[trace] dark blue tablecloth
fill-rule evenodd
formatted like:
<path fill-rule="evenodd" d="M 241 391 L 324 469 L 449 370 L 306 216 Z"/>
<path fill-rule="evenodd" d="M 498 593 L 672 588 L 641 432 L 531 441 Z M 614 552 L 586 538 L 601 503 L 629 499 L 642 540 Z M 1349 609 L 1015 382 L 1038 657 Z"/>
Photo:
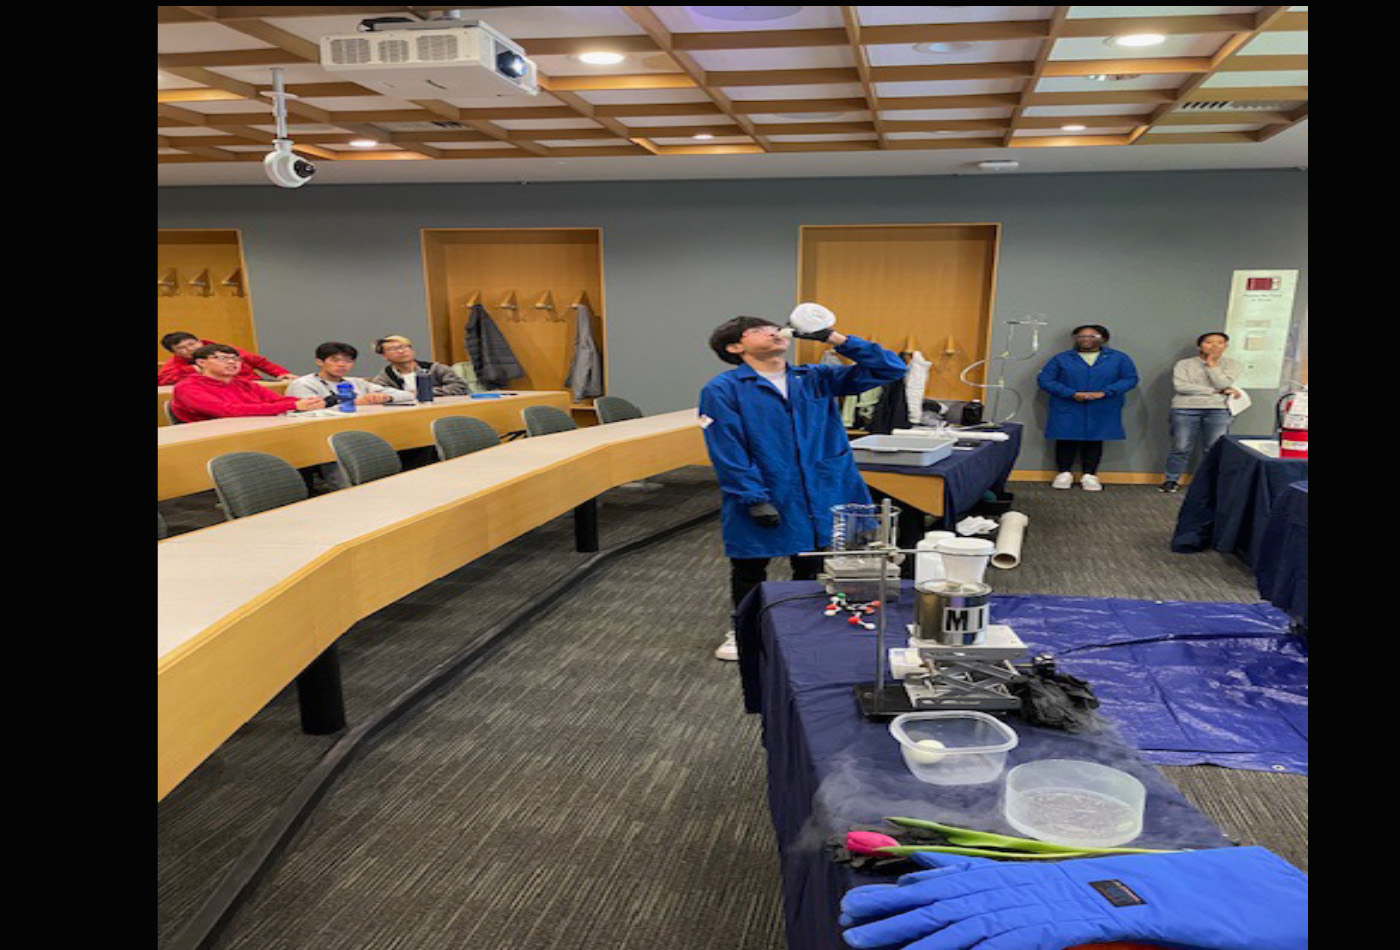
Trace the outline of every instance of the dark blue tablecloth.
<path fill-rule="evenodd" d="M 987 441 L 970 450 L 955 449 L 951 456 L 929 467 L 898 466 L 860 463 L 858 467 L 861 471 L 886 472 L 924 476 L 940 476 L 944 482 L 944 521 L 950 524 L 962 518 L 981 499 L 987 490 L 1002 492 L 1019 453 L 1023 427 L 1016 423 L 1002 423 L 999 429 L 1009 435 L 1006 441 Z"/>
<path fill-rule="evenodd" d="M 840 898 L 851 886 L 883 880 L 832 862 L 822 846 L 829 836 L 891 816 L 917 817 L 1009 834 L 1019 834 L 1002 820 L 999 803 L 1000 782 L 976 786 L 944 787 L 921 783 L 909 773 L 885 722 L 866 720 L 858 710 L 852 686 L 873 680 L 874 636 L 821 616 L 814 582 L 786 582 L 762 584 L 740 607 L 738 632 L 746 702 L 763 716 L 763 737 L 768 756 L 768 797 L 781 857 L 788 945 L 791 950 L 836 950 L 843 947 L 837 924 Z M 1149 795 L 1139 847 L 1207 847 L 1228 846 L 1229 840 L 1178 793 L 1171 783 L 1110 731 L 1094 736 L 1078 736 L 1032 727 L 1008 717 L 1021 742 L 1008 756 L 1007 768 L 1036 759 L 1057 757 L 1096 760 L 1133 774 L 1146 785 Z M 906 606 L 891 616 L 891 624 L 907 622 Z"/>
<path fill-rule="evenodd" d="M 1238 555 L 1248 563 L 1256 563 L 1273 504 L 1289 484 L 1308 477 L 1308 460 L 1270 458 L 1240 444 L 1241 438 L 1266 438 L 1259 436 L 1242 437 L 1227 435 L 1217 441 L 1194 476 L 1180 511 L 1170 548 L 1176 552 L 1194 552 L 1208 548 Z"/>
<path fill-rule="evenodd" d="M 1308 622 L 1308 481 L 1300 481 L 1289 485 L 1275 503 L 1265 529 L 1255 563 L 1255 572 L 1260 594 L 1270 602 L 1300 620 L 1305 628 Z"/>

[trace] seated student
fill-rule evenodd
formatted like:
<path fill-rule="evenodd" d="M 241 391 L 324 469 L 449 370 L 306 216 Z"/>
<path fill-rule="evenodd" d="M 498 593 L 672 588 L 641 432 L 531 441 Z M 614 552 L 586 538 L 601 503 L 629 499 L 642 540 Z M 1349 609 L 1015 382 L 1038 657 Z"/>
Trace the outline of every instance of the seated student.
<path fill-rule="evenodd" d="M 434 396 L 469 395 L 470 389 L 466 382 L 449 367 L 432 361 L 425 363 L 417 361 L 411 339 L 398 335 L 390 335 L 377 340 L 374 345 L 375 352 L 383 356 L 390 364 L 372 382 L 388 387 L 416 392 L 413 376 L 419 368 L 429 373 L 432 379 Z"/>
<path fill-rule="evenodd" d="M 315 361 L 319 368 L 318 372 L 299 377 L 287 385 L 286 394 L 292 396 L 321 396 L 338 395 L 338 384 L 349 383 L 355 389 L 355 405 L 397 404 L 412 405 L 417 403 L 416 394 L 383 386 L 349 374 L 358 355 L 357 349 L 348 343 L 326 342 L 316 348 Z"/>
<path fill-rule="evenodd" d="M 171 385 L 186 377 L 200 375 L 193 362 L 192 354 L 200 347 L 210 345 L 212 341 L 203 341 L 192 333 L 178 331 L 162 336 L 161 345 L 173 355 L 158 369 L 158 385 Z M 296 374 L 257 354 L 233 348 L 234 352 L 242 358 L 237 377 L 251 381 L 260 380 L 259 371 L 270 377 L 281 380 L 290 380 L 296 378 Z"/>
<path fill-rule="evenodd" d="M 176 417 L 186 423 L 226 417 L 278 415 L 293 410 L 302 411 L 326 408 L 326 400 L 317 396 L 298 397 L 280 395 L 239 375 L 243 360 L 242 354 L 234 347 L 223 344 L 207 344 L 194 350 L 191 355 L 197 375 L 183 377 L 175 385 L 171 399 L 171 407 Z"/>

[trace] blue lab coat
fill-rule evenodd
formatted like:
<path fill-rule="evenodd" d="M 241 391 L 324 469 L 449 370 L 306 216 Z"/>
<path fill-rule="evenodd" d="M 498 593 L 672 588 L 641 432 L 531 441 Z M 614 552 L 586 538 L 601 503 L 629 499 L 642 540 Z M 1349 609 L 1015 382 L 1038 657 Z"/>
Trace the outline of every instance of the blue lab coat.
<path fill-rule="evenodd" d="M 1045 439 L 1085 441 L 1118 440 L 1126 438 L 1121 418 L 1126 393 L 1138 384 L 1138 375 L 1132 360 L 1123 352 L 1105 347 L 1092 367 L 1074 350 L 1062 352 L 1050 359 L 1038 375 L 1038 386 L 1050 395 Z M 1079 402 L 1072 399 L 1075 392 L 1104 392 L 1106 396 L 1097 400 Z"/>
<path fill-rule="evenodd" d="M 707 448 L 722 491 L 722 525 L 725 553 L 730 558 L 782 557 L 826 547 L 831 541 L 832 507 L 841 503 L 870 503 L 870 495 L 856 468 L 835 396 L 854 395 L 902 378 L 908 369 L 898 356 L 873 343 L 849 336 L 835 351 L 856 362 L 855 366 L 810 364 L 786 367 L 788 398 L 746 364 L 713 378 L 701 391 L 699 407 Z M 780 512 L 781 524 L 775 528 L 759 527 L 748 513 L 748 506 L 768 502 Z"/>

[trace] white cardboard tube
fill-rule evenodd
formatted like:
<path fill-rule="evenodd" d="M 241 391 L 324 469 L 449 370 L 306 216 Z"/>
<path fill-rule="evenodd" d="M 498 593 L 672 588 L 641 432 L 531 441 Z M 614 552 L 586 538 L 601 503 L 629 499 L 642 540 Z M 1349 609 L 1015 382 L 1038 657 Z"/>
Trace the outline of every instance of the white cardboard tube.
<path fill-rule="evenodd" d="M 1028 525 L 1029 518 L 1021 512 L 1009 511 L 1000 517 L 995 552 L 991 560 L 992 565 L 1001 569 L 1010 569 L 1018 566 L 1021 559 L 1021 549 L 1025 531 Z"/>

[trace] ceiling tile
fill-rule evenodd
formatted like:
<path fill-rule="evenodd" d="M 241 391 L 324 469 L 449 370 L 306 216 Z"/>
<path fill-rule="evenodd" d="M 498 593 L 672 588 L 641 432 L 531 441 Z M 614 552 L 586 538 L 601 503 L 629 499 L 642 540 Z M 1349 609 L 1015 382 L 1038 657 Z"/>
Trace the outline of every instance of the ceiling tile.
<path fill-rule="evenodd" d="M 964 52 L 936 54 L 922 53 L 909 44 L 891 45 L 872 45 L 867 47 L 871 66 L 902 66 L 1034 61 L 1038 55 L 1042 40 L 1017 40 L 1013 41 L 981 42 L 972 44 L 972 48 Z"/>
<path fill-rule="evenodd" d="M 158 29 L 158 54 L 172 54 L 272 48 L 272 44 L 254 38 L 225 26 L 213 23 L 191 23 L 187 24 L 163 24 Z"/>
<path fill-rule="evenodd" d="M 821 99 L 858 98 L 863 95 L 863 88 L 857 83 L 836 83 L 838 84 L 726 87 L 722 91 L 731 99 L 737 101 L 781 99 Z"/>
<path fill-rule="evenodd" d="M 587 90 L 576 93 L 579 97 L 590 103 L 600 105 L 665 104 L 704 102 L 712 101 L 709 95 L 697 88 L 687 89 L 642 90 Z"/>
<path fill-rule="evenodd" d="M 873 26 L 936 23 L 947 23 L 1046 20 L 1053 15 L 1055 7 L 1023 6 L 965 6 L 957 7 L 935 6 L 862 6 L 857 8 L 861 25 Z"/>
<path fill-rule="evenodd" d="M 1076 19 L 1183 16 L 1220 15 L 1257 12 L 1260 8 L 1255 6 L 1075 6 L 1070 8 L 1069 18 Z"/>
<path fill-rule="evenodd" d="M 1011 114 L 1011 107 L 1001 108 L 978 109 L 902 110 L 891 108 L 892 99 L 882 99 L 880 114 L 882 119 L 892 121 L 922 121 L 993 119 L 1005 118 Z"/>
<path fill-rule="evenodd" d="M 762 125 L 790 123 L 795 124 L 823 121 L 838 121 L 845 122 L 870 121 L 870 112 L 861 110 L 857 111 L 841 112 L 827 110 L 788 114 L 754 114 L 746 117 L 756 124 Z"/>
<path fill-rule="evenodd" d="M 882 82 L 874 84 L 878 96 L 882 99 L 886 97 L 940 96 L 954 96 L 977 95 L 1019 92 L 1025 88 L 1028 79 L 1011 78 L 1011 79 L 907 82 Z"/>
<path fill-rule="evenodd" d="M 1228 88 L 1282 86 L 1292 87 L 1308 85 L 1308 70 L 1296 71 L 1260 72 L 1251 71 L 1243 72 L 1223 72 L 1213 75 L 1202 84 L 1202 88 Z"/>
<path fill-rule="evenodd" d="M 631 54 L 620 63 L 603 66 L 587 64 L 567 55 L 549 55 L 532 57 L 538 72 L 546 76 L 605 76 L 680 73 L 679 67 L 665 54 Z"/>
<path fill-rule="evenodd" d="M 691 116 L 619 117 L 615 120 L 629 127 L 656 127 L 701 125 L 734 126 L 733 120 L 724 115 L 694 115 Z"/>
<path fill-rule="evenodd" d="M 1256 122 L 1251 124 L 1186 126 L 1180 125 L 1156 126 L 1152 128 L 1152 134 L 1178 134 L 1182 133 L 1191 134 L 1226 132 L 1243 132 L 1256 131 L 1264 127 L 1261 123 Z"/>
<path fill-rule="evenodd" d="M 830 142 L 853 141 L 875 141 L 879 136 L 873 133 L 816 134 L 782 135 L 770 135 L 766 136 L 770 141 L 781 142 Z"/>
<path fill-rule="evenodd" d="M 777 69 L 848 68 L 855 66 L 854 55 L 849 46 L 827 46 L 778 49 L 696 51 L 690 54 L 705 71 L 752 71 Z"/>
<path fill-rule="evenodd" d="M 1157 105 L 1144 103 L 1145 104 L 1115 104 L 1072 106 L 1034 106 L 1025 108 L 1022 114 L 1029 117 L 1119 115 L 1130 116 L 1148 114 L 1156 109 Z"/>
<path fill-rule="evenodd" d="M 1308 32 L 1290 31 L 1288 32 L 1269 32 L 1261 34 L 1247 43 L 1237 51 L 1237 55 L 1249 56 L 1262 55 L 1307 55 L 1309 36 Z"/>
<path fill-rule="evenodd" d="M 1062 39 L 1056 40 L 1050 59 L 1054 62 L 1097 60 L 1144 60 L 1183 57 L 1199 58 L 1213 56 L 1230 37 L 1230 33 L 1212 33 L 1212 34 L 1168 36 L 1165 42 L 1157 46 L 1141 48 L 1127 48 L 1111 45 L 1101 38 L 1093 37 Z"/>
<path fill-rule="evenodd" d="M 650 8 L 670 32 L 678 33 L 839 28 L 843 26 L 840 8 L 835 6 L 804 6 L 795 8 L 795 13 L 775 19 L 749 20 L 725 19 L 718 15 L 721 11 L 755 10 L 751 7 L 683 6 L 656 6 Z"/>
<path fill-rule="evenodd" d="M 999 134 L 991 131 L 956 131 L 947 133 L 929 132 L 895 132 L 886 134 L 887 138 L 893 140 L 924 140 L 970 138 L 985 138 Z"/>
<path fill-rule="evenodd" d="M 1069 92 L 1107 92 L 1140 91 L 1163 89 L 1176 89 L 1189 80 L 1191 75 L 1151 74 L 1142 74 L 1138 78 L 1112 82 L 1102 82 L 1079 77 L 1041 78 L 1036 86 L 1035 92 L 1040 93 Z"/>
<path fill-rule="evenodd" d="M 583 117 L 576 119 L 508 119 L 494 120 L 492 124 L 507 129 L 526 129 L 537 130 L 544 129 L 599 128 L 600 124 L 593 120 Z"/>

